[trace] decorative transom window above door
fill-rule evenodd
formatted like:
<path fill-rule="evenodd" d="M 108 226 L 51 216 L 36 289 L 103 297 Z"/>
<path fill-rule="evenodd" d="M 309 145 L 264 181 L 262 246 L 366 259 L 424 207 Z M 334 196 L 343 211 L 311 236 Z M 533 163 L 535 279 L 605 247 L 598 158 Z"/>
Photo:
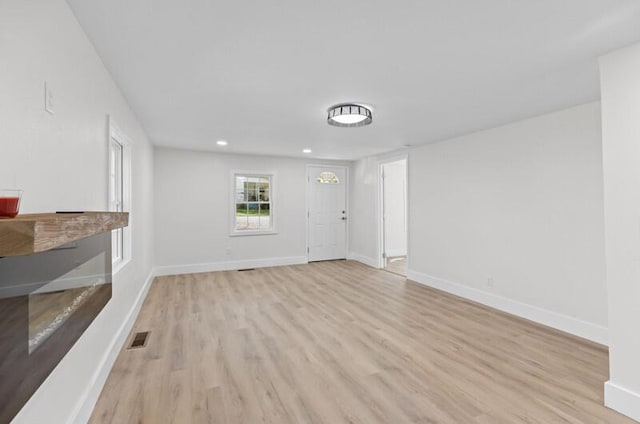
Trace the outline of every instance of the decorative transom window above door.
<path fill-rule="evenodd" d="M 318 177 L 316 178 L 316 182 L 322 184 L 338 184 L 341 182 L 340 181 L 338 177 L 334 172 L 329 171 L 325 171 L 320 173 Z"/>

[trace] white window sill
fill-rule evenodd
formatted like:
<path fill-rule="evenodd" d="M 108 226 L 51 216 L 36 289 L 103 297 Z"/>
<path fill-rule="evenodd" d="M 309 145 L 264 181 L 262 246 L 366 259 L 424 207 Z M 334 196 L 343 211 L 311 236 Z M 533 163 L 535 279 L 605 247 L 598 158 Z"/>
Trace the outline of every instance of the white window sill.
<path fill-rule="evenodd" d="M 276 231 L 272 230 L 266 230 L 264 231 L 244 231 L 232 232 L 230 233 L 230 237 L 252 236 L 269 235 L 274 235 L 278 234 Z"/>
<path fill-rule="evenodd" d="M 131 262 L 131 258 L 126 258 L 128 259 L 121 260 L 116 263 L 112 263 L 112 275 L 115 275 L 123 269 Z"/>

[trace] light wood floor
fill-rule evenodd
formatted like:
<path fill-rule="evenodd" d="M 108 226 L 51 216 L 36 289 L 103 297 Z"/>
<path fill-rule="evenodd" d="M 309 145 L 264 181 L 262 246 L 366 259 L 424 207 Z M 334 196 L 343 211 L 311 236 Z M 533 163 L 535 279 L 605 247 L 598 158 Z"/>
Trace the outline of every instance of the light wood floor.
<path fill-rule="evenodd" d="M 607 352 L 603 347 L 574 338 L 414 283 L 348 260 L 238 272 L 223 272 L 156 278 L 133 331 L 152 331 L 146 349 L 122 350 L 95 409 L 90 423 L 278 423 L 356 423 L 367 424 L 436 423 L 474 424 L 485 423 L 633 423 L 603 406 L 603 384 L 608 378 Z"/>
<path fill-rule="evenodd" d="M 397 274 L 401 276 L 406 276 L 407 262 L 406 255 L 401 257 L 391 257 L 387 259 L 387 265 L 385 269 L 387 271 Z"/>

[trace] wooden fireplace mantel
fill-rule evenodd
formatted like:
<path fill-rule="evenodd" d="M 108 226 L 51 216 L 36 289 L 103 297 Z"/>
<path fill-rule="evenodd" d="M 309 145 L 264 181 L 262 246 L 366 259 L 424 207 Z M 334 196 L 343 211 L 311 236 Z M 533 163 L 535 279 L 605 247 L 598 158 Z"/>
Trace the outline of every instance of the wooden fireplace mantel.
<path fill-rule="evenodd" d="M 123 212 L 85 212 L 83 213 L 64 213 L 28 214 L 22 215 L 9 219 L 0 219 L 0 257 L 28 255 L 49 250 L 86 237 L 115 229 L 128 226 L 129 213 Z"/>

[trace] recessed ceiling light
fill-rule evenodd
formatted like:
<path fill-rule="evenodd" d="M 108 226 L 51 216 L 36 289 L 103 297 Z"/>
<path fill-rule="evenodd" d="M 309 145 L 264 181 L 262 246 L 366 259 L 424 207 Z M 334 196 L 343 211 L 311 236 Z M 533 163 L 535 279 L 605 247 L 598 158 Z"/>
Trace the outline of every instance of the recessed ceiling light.
<path fill-rule="evenodd" d="M 308 154 L 308 153 L 312 153 L 312 150 L 310 149 L 303 149 L 303 153 Z"/>
<path fill-rule="evenodd" d="M 372 111 L 370 108 L 363 105 L 351 103 L 346 103 L 342 104 L 338 104 L 331 107 L 328 110 L 327 122 L 331 125 L 341 127 L 357 127 L 371 124 L 372 120 Z"/>
<path fill-rule="evenodd" d="M 218 140 L 216 144 L 220 146 L 226 146 L 228 144 L 227 141 L 222 140 Z"/>

